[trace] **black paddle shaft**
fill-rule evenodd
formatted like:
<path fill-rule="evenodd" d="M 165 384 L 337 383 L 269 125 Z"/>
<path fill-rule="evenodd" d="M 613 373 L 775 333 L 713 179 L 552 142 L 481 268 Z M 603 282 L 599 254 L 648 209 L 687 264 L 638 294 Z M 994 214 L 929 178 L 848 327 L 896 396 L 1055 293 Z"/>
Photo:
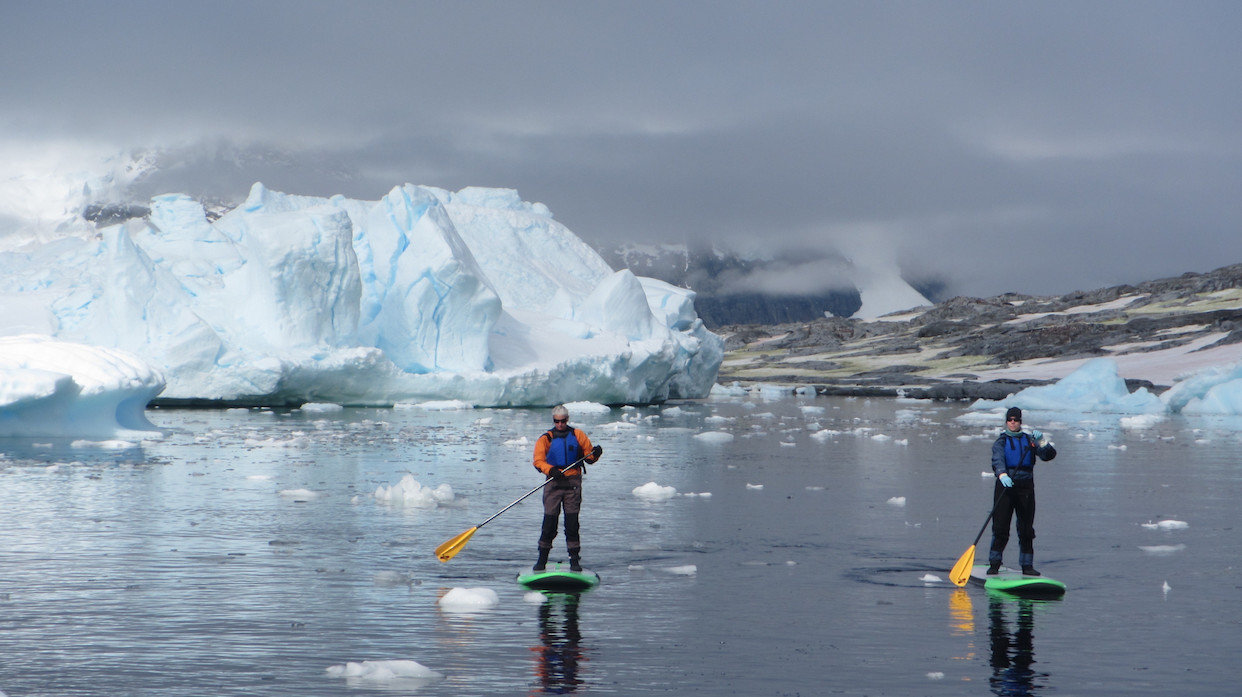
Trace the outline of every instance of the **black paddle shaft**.
<path fill-rule="evenodd" d="M 994 504 L 978 534 L 972 546 L 977 545 L 988 525 L 991 522 L 1000 499 L 1005 495 L 1007 489 L 1003 488 L 995 500 Z"/>

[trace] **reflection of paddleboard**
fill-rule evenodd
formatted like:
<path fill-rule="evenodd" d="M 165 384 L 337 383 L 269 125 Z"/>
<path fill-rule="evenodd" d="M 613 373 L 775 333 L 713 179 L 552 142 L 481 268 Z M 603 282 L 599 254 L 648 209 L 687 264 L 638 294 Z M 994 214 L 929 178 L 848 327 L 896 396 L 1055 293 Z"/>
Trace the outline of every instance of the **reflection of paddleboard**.
<path fill-rule="evenodd" d="M 517 578 L 518 584 L 529 590 L 536 591 L 571 592 L 578 592 L 590 590 L 600 583 L 600 577 L 594 572 L 586 570 L 579 572 L 573 572 L 564 567 L 559 562 L 550 566 L 545 571 L 520 574 Z"/>
<path fill-rule="evenodd" d="M 970 581 L 979 585 L 990 591 L 997 591 L 1017 596 L 1042 598 L 1059 597 L 1067 591 L 1064 583 L 1045 576 L 1027 576 L 1018 571 L 1002 566 L 999 573 L 994 575 L 987 575 L 988 565 L 974 565 L 971 570 Z"/>

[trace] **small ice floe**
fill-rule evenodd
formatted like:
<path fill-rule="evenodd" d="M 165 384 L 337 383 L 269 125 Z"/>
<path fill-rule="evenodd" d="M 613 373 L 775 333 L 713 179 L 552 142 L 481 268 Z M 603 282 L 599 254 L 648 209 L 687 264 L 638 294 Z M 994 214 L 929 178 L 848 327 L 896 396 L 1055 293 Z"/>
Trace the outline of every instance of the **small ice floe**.
<path fill-rule="evenodd" d="M 712 444 L 723 444 L 732 442 L 734 438 L 733 434 L 727 432 L 717 431 L 710 431 L 694 435 L 693 438 L 701 442 Z"/>
<path fill-rule="evenodd" d="M 320 497 L 319 493 L 303 488 L 291 489 L 282 490 L 278 492 L 281 497 L 294 499 L 301 501 L 311 500 Z"/>
<path fill-rule="evenodd" d="M 909 442 L 908 439 L 896 439 L 893 441 L 895 445 L 907 446 Z"/>
<path fill-rule="evenodd" d="M 718 427 L 733 423 L 736 421 L 736 417 L 727 417 L 716 415 L 712 415 L 704 418 L 704 423 L 713 427 Z"/>
<path fill-rule="evenodd" d="M 822 430 L 822 425 L 818 422 L 811 422 L 805 425 L 805 430 L 813 432 L 817 432 Z"/>
<path fill-rule="evenodd" d="M 788 442 L 782 441 L 779 443 L 780 447 L 796 447 L 796 443 L 794 442 Z"/>
<path fill-rule="evenodd" d="M 334 678 L 343 678 L 350 682 L 373 683 L 389 683 L 396 682 L 405 683 L 434 681 L 444 678 L 443 674 L 434 671 L 413 660 L 379 660 L 375 661 L 349 662 L 342 665 L 335 665 L 327 668 L 327 674 Z"/>
<path fill-rule="evenodd" d="M 1168 593 L 1172 588 L 1166 580 L 1162 585 L 1162 591 L 1164 596 L 1167 597 Z"/>
<path fill-rule="evenodd" d="M 901 507 L 906 505 L 906 497 L 902 496 L 894 496 L 887 500 L 888 505 L 898 506 Z"/>
<path fill-rule="evenodd" d="M 439 604 L 442 611 L 454 613 L 468 613 L 491 609 L 499 605 L 499 597 L 494 590 L 483 587 L 475 588 L 453 588 L 440 598 Z"/>
<path fill-rule="evenodd" d="M 711 492 L 703 492 L 699 493 L 690 492 L 683 494 L 686 497 L 690 497 L 709 498 L 712 496 Z"/>
<path fill-rule="evenodd" d="M 547 602 L 547 597 L 544 593 L 536 591 L 531 591 L 524 594 L 523 601 L 530 604 L 543 604 Z"/>
<path fill-rule="evenodd" d="M 823 406 L 799 406 L 800 410 L 803 415 L 816 415 L 823 414 L 825 410 Z"/>
<path fill-rule="evenodd" d="M 973 435 L 957 435 L 956 439 L 963 442 L 968 442 L 975 439 L 977 437 Z"/>
<path fill-rule="evenodd" d="M 943 680 L 945 677 L 945 673 L 939 671 L 927 672 L 927 678 L 930 680 Z"/>
<path fill-rule="evenodd" d="M 687 576 L 693 576 L 697 574 L 697 566 L 692 564 L 690 565 L 686 565 L 669 568 L 665 570 L 674 575 Z"/>
<path fill-rule="evenodd" d="M 877 441 L 882 442 L 891 440 L 891 436 L 884 434 L 880 433 L 880 434 L 871 435 L 871 439 Z"/>
<path fill-rule="evenodd" d="M 1150 522 L 1141 524 L 1142 527 L 1155 530 L 1168 531 L 1184 529 L 1189 527 L 1188 522 L 1177 520 L 1164 520 L 1154 523 Z"/>
<path fill-rule="evenodd" d="M 421 485 L 411 474 L 406 474 L 400 481 L 390 487 L 381 484 L 374 493 L 374 498 L 381 503 L 422 508 L 434 508 L 441 504 L 454 500 L 454 492 L 449 484 L 443 483 L 434 488 Z"/>
<path fill-rule="evenodd" d="M 996 474 L 992 471 L 982 471 L 981 474 L 982 477 L 992 477 Z"/>
<path fill-rule="evenodd" d="M 521 437 L 504 441 L 502 444 L 506 446 L 529 446 L 529 441 L 526 436 L 521 436 Z"/>
<path fill-rule="evenodd" d="M 309 402 L 301 405 L 300 410 L 307 413 L 325 413 L 340 412 L 344 410 L 343 405 L 332 403 L 327 403 Z"/>
<path fill-rule="evenodd" d="M 256 481 L 269 481 L 273 479 L 272 475 L 257 474 L 255 475 L 250 475 L 246 477 L 247 480 Z"/>
<path fill-rule="evenodd" d="M 804 488 L 808 491 L 821 491 L 825 490 L 825 486 L 815 485 L 809 485 Z"/>
<path fill-rule="evenodd" d="M 934 574 L 928 573 L 921 577 L 920 580 L 926 584 L 939 583 L 943 583 L 943 579 L 938 576 Z"/>
<path fill-rule="evenodd" d="M 461 400 L 431 400 L 412 404 L 406 403 L 394 405 L 394 408 L 417 409 L 428 411 L 445 411 L 466 410 L 473 409 L 474 405 Z"/>
<path fill-rule="evenodd" d="M 1140 546 L 1139 548 L 1146 553 L 1154 555 L 1168 555 L 1185 550 L 1186 544 L 1177 544 L 1175 545 L 1166 545 Z"/>
<path fill-rule="evenodd" d="M 762 490 L 765 486 L 762 484 L 755 484 L 747 483 L 745 487 L 749 490 Z"/>
<path fill-rule="evenodd" d="M 577 402 L 571 402 L 564 405 L 571 415 L 588 414 L 606 414 L 611 412 L 611 408 L 607 405 L 593 402 L 581 401 Z"/>
<path fill-rule="evenodd" d="M 486 426 L 491 424 L 493 420 L 493 417 L 485 417 L 477 419 L 472 423 L 476 426 Z"/>
<path fill-rule="evenodd" d="M 131 441 L 111 439 L 113 440 L 90 441 L 92 440 L 75 440 L 71 442 L 70 447 L 77 449 L 83 449 L 96 448 L 106 450 L 121 450 L 139 447 L 139 444 Z"/>
<path fill-rule="evenodd" d="M 1127 450 L 1127 445 L 1123 444 L 1119 445 L 1115 444 L 1110 444 L 1106 447 L 1111 450 L 1118 450 L 1123 451 Z"/>
<path fill-rule="evenodd" d="M 1156 414 L 1143 414 L 1139 415 L 1121 417 L 1119 423 L 1122 428 L 1136 430 L 1147 429 L 1152 427 L 1163 420 L 1164 416 Z"/>
<path fill-rule="evenodd" d="M 632 494 L 636 497 L 651 501 L 661 501 L 673 498 L 677 493 L 675 488 L 671 486 L 662 486 L 653 481 L 632 489 Z"/>
<path fill-rule="evenodd" d="M 825 442 L 830 440 L 841 433 L 840 431 L 825 429 L 811 434 L 811 438 L 821 442 Z"/>

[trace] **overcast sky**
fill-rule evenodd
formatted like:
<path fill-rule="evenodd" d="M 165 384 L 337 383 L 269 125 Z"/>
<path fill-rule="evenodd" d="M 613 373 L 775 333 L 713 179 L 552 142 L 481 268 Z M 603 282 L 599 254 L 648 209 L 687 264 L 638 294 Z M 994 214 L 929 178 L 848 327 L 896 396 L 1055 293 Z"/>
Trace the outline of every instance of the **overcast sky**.
<path fill-rule="evenodd" d="M 909 276 L 942 275 L 956 294 L 1054 294 L 1208 270 L 1242 260 L 1242 2 L 809 2 L 366 2 L 233 2 L 0 0 L 0 177 L 135 147 L 180 151 L 184 165 L 161 181 L 227 190 L 240 200 L 254 180 L 293 193 L 377 199 L 402 182 L 456 189 L 471 185 L 515 188 L 590 242 L 715 240 L 730 247 L 761 242 L 771 250 L 841 247 L 852 257 L 899 262 Z"/>

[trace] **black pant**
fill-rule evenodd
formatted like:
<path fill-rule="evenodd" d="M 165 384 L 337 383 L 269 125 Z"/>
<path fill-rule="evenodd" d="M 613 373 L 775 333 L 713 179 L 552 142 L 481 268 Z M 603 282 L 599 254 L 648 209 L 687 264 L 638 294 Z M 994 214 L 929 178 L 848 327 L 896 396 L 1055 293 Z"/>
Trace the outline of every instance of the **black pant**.
<path fill-rule="evenodd" d="M 1017 514 L 1017 527 L 1019 542 L 1019 566 L 1033 566 L 1033 542 L 1035 538 L 1034 522 L 1036 507 L 1034 480 L 1015 480 L 1013 488 L 1006 488 L 997 480 L 993 494 L 998 497 L 993 517 L 992 528 L 992 539 L 988 563 L 997 564 L 1002 562 L 1003 552 L 1009 539 L 1012 520 L 1015 513 Z"/>

